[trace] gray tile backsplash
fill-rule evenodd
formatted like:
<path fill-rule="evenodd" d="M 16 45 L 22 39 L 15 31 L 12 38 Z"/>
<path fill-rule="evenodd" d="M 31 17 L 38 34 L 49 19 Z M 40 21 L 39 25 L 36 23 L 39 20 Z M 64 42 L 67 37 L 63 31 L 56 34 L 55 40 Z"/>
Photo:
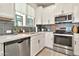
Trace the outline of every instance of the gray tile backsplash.
<path fill-rule="evenodd" d="M 19 26 L 18 28 L 20 29 L 21 28 L 25 30 L 25 32 L 35 32 L 36 31 L 35 27 L 25 27 Z"/>
<path fill-rule="evenodd" d="M 14 22 L 12 21 L 1 21 L 0 19 L 0 35 L 6 34 L 6 30 L 12 30 L 14 25 Z"/>
<path fill-rule="evenodd" d="M 12 21 L 4 21 L 0 20 L 0 35 L 2 35 L 6 34 L 6 30 L 13 30 L 14 28 L 14 22 Z M 25 30 L 25 32 L 35 32 L 35 27 L 23 27 L 19 26 L 18 28 L 21 28 Z"/>
<path fill-rule="evenodd" d="M 52 32 L 53 31 L 52 26 L 53 25 L 37 25 L 37 31 L 40 32 L 42 31 L 43 28 L 45 30 L 42 32 Z"/>

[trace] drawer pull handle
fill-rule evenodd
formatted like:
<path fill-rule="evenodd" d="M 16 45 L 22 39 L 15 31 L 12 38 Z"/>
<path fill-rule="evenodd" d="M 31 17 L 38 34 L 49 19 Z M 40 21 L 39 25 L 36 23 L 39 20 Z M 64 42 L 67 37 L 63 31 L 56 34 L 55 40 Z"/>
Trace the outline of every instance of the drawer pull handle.
<path fill-rule="evenodd" d="M 76 46 L 76 42 L 75 40 L 75 44 Z"/>
<path fill-rule="evenodd" d="M 38 40 L 38 43 L 40 43 L 40 40 Z"/>

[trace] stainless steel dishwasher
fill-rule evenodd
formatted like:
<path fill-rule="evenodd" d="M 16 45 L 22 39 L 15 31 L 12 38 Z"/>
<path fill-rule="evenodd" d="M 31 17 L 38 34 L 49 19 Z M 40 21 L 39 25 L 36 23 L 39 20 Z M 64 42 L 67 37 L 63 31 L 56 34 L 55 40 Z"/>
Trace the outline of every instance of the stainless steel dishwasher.
<path fill-rule="evenodd" d="M 30 56 L 30 38 L 23 38 L 21 39 L 9 42 L 4 43 L 4 56 Z"/>

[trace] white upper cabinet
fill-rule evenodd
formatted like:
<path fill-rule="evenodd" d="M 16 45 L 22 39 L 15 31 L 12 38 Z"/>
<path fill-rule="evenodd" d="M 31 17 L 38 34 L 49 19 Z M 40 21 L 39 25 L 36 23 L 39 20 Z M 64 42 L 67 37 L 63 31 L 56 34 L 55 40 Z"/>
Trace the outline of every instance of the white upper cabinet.
<path fill-rule="evenodd" d="M 15 16 L 16 14 L 15 18 L 16 17 L 15 21 L 15 25 L 20 26 L 26 26 L 26 16 L 27 12 L 26 8 L 27 10 L 27 5 L 24 3 L 15 3 L 15 13 L 16 11 Z M 17 17 L 17 16 L 21 18 L 19 20 Z"/>
<path fill-rule="evenodd" d="M 35 17 L 35 9 L 29 5 L 27 5 L 27 15 L 34 17 Z"/>
<path fill-rule="evenodd" d="M 54 8 L 55 10 L 55 6 L 54 5 L 50 5 L 52 6 L 49 6 L 49 15 L 48 20 L 48 24 L 55 24 L 54 18 L 55 14 L 54 10 L 55 12 Z"/>
<path fill-rule="evenodd" d="M 71 2 L 71 4 L 69 3 L 64 3 L 66 4 L 62 4 L 62 11 L 66 14 L 68 14 L 73 12 L 73 7 Z"/>
<path fill-rule="evenodd" d="M 43 7 L 41 6 L 37 8 L 36 7 L 35 14 L 36 17 L 35 18 L 35 24 L 42 24 L 42 19 L 43 11 Z"/>
<path fill-rule="evenodd" d="M 55 12 L 54 11 L 55 7 L 56 6 L 52 5 L 51 6 L 44 8 L 43 13 L 43 18 L 42 16 L 43 24 L 54 24 L 55 22 L 54 23 L 54 18 Z"/>
<path fill-rule="evenodd" d="M 71 3 L 58 3 L 54 5 L 56 6 L 55 10 L 55 16 L 56 16 L 64 14 L 68 14 L 73 12 L 73 4 Z"/>
<path fill-rule="evenodd" d="M 0 3 L 0 17 L 2 17 L 14 19 L 15 17 L 15 10 L 14 3 Z"/>
<path fill-rule="evenodd" d="M 43 8 L 42 20 L 42 24 L 48 24 L 48 14 L 49 16 L 47 9 L 45 8 Z"/>
<path fill-rule="evenodd" d="M 15 22 L 15 26 L 25 26 L 25 15 L 21 13 L 17 12 L 16 13 L 15 18 L 16 16 Z"/>
<path fill-rule="evenodd" d="M 34 8 L 29 4 L 27 4 L 27 14 L 26 25 L 30 27 L 36 26 L 35 25 L 35 8 Z"/>
<path fill-rule="evenodd" d="M 57 3 L 56 5 L 55 3 L 55 9 L 54 10 L 55 16 L 60 15 L 62 10 L 62 5 Z"/>
<path fill-rule="evenodd" d="M 15 10 L 23 14 L 27 14 L 27 7 L 26 3 L 15 3 Z"/>
<path fill-rule="evenodd" d="M 17 12 L 21 15 L 19 16 L 24 15 L 22 17 L 22 21 L 23 22 L 19 21 L 19 25 L 26 26 L 26 27 L 30 27 L 34 26 L 35 13 L 35 9 L 32 7 L 31 6 L 31 5 L 24 3 L 15 3 L 15 8 L 16 12 Z"/>
<path fill-rule="evenodd" d="M 73 22 L 79 22 L 79 4 L 74 4 L 73 8 L 73 12 L 74 20 Z"/>
<path fill-rule="evenodd" d="M 79 22 L 78 18 L 79 20 L 79 4 L 67 3 L 57 3 L 54 5 L 52 5 L 45 8 L 41 7 L 36 8 L 35 13 L 35 17 L 36 15 L 35 19 L 35 23 L 38 24 L 55 24 L 55 17 L 60 15 L 69 14 L 73 14 L 73 16 L 72 20 L 75 20 L 72 22 Z"/>

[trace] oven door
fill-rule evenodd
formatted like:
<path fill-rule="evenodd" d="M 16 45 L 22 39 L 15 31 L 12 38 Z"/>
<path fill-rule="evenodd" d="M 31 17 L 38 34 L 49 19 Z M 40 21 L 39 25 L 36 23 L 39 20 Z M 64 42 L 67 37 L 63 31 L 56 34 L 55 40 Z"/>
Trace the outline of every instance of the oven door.
<path fill-rule="evenodd" d="M 68 49 L 72 49 L 72 37 L 70 36 L 64 36 L 54 35 L 54 45 L 59 47 Z"/>

